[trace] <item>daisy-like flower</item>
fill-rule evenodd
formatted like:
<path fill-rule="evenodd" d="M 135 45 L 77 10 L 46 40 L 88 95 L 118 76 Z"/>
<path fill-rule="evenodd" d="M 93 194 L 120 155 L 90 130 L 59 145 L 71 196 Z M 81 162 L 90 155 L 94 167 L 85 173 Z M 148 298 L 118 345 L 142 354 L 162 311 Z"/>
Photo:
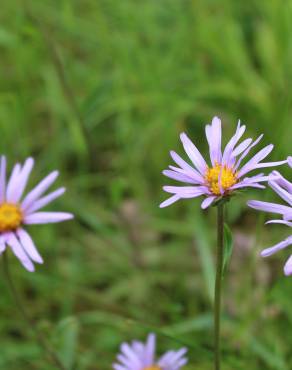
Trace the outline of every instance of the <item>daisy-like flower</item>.
<path fill-rule="evenodd" d="M 221 121 L 218 117 L 214 117 L 211 125 L 206 125 L 205 131 L 209 147 L 211 166 L 207 163 L 197 148 L 184 132 L 180 136 L 185 151 L 193 165 L 189 164 L 173 151 L 169 152 L 177 166 L 169 166 L 170 169 L 164 170 L 163 174 L 172 179 L 189 184 L 191 186 L 164 186 L 163 190 L 173 195 L 170 198 L 160 204 L 161 208 L 168 206 L 180 199 L 197 197 L 203 195 L 205 198 L 202 203 L 203 210 L 208 207 L 215 201 L 221 198 L 229 196 L 235 191 L 246 187 L 265 188 L 261 183 L 269 179 L 262 173 L 249 177 L 245 176 L 250 172 L 262 168 L 280 165 L 286 163 L 287 160 L 276 162 L 261 162 L 273 151 L 273 144 L 268 145 L 262 149 L 244 164 L 242 164 L 252 148 L 257 145 L 264 135 L 260 135 L 254 142 L 251 138 L 244 139 L 239 145 L 239 141 L 245 132 L 246 126 L 242 126 L 239 122 L 235 133 L 222 152 L 221 147 L 221 140 L 222 134 L 221 125 Z"/>
<path fill-rule="evenodd" d="M 260 201 L 252 200 L 248 202 L 249 206 L 257 210 L 274 213 L 282 215 L 282 219 L 271 220 L 266 223 L 274 223 L 283 224 L 292 227 L 292 183 L 290 182 L 282 176 L 278 172 L 274 171 L 273 174 L 278 178 L 268 182 L 270 186 L 284 201 L 286 201 L 288 205 L 284 205 Z M 286 238 L 286 239 L 275 245 L 266 249 L 261 252 L 261 256 L 267 257 L 287 247 L 292 244 L 292 234 Z M 284 267 L 284 274 L 287 276 L 292 274 L 292 254 L 287 261 Z M 288 161 L 290 160 L 288 157 Z"/>
<path fill-rule="evenodd" d="M 130 344 L 126 343 L 121 344 L 120 353 L 117 357 L 118 363 L 113 364 L 113 369 L 116 370 L 178 370 L 182 367 L 187 363 L 187 359 L 185 356 L 187 349 L 183 348 L 177 351 L 168 351 L 158 359 L 156 360 L 155 356 L 156 348 L 156 338 L 154 334 L 149 334 L 149 335 L 145 344 L 138 341 L 134 341 Z"/>
<path fill-rule="evenodd" d="M 28 271 L 34 271 L 34 262 L 39 264 L 43 263 L 43 259 L 38 252 L 29 234 L 25 230 L 23 226 L 33 224 L 39 224 L 54 223 L 72 219 L 73 215 L 69 213 L 59 212 L 39 212 L 39 210 L 61 195 L 65 192 L 65 188 L 60 188 L 44 196 L 44 194 L 56 179 L 58 175 L 58 171 L 54 171 L 46 177 L 24 197 L 23 196 L 30 174 L 34 165 L 34 159 L 28 158 L 23 165 L 18 163 L 14 166 L 12 172 L 8 181 L 6 181 L 6 158 L 2 155 L 0 165 L 0 254 L 4 252 L 9 246 L 14 254 Z"/>

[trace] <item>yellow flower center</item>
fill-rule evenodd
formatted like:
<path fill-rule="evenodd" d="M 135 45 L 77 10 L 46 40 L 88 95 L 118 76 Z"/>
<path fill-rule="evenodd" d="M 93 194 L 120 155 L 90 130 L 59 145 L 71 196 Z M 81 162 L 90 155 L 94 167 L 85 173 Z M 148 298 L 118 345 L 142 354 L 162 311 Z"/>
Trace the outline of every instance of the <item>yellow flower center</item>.
<path fill-rule="evenodd" d="M 208 168 L 205 175 L 205 179 L 209 188 L 209 189 L 212 193 L 216 195 L 220 195 L 221 194 L 220 190 L 219 181 L 220 173 L 221 175 L 221 188 L 223 189 L 224 193 L 228 192 L 229 188 L 237 183 L 237 173 L 232 171 L 234 170 L 225 166 L 223 168 L 221 164 L 216 163 L 214 167 L 210 168 Z"/>
<path fill-rule="evenodd" d="M 23 218 L 23 215 L 21 210 L 19 206 L 17 205 L 12 204 L 8 203 L 4 203 L 0 205 L 0 232 L 4 232 L 14 230 L 18 228 L 22 222 Z"/>
<path fill-rule="evenodd" d="M 155 365 L 151 366 L 150 366 L 143 369 L 144 370 L 162 370 L 159 366 Z"/>

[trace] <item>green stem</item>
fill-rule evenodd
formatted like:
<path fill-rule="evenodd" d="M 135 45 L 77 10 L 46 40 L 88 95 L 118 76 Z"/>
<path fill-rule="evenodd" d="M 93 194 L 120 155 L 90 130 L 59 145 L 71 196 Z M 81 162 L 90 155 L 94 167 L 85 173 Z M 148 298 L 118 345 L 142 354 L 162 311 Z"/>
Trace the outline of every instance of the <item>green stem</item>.
<path fill-rule="evenodd" d="M 217 207 L 217 250 L 216 273 L 215 291 L 214 308 L 214 370 L 220 370 L 221 358 L 220 331 L 221 309 L 221 300 L 222 280 L 223 260 L 224 238 L 224 205 L 220 203 Z"/>
<path fill-rule="evenodd" d="M 31 319 L 24 308 L 24 306 L 12 280 L 9 267 L 7 252 L 4 252 L 3 256 L 4 272 L 8 282 L 10 290 L 15 301 L 16 305 L 24 319 L 27 323 L 29 327 L 34 334 L 37 339 L 39 344 L 43 348 L 47 355 L 57 368 L 61 370 L 67 370 L 65 366 L 62 363 L 58 356 L 50 346 L 45 338 L 38 330 L 35 326 L 34 322 Z"/>

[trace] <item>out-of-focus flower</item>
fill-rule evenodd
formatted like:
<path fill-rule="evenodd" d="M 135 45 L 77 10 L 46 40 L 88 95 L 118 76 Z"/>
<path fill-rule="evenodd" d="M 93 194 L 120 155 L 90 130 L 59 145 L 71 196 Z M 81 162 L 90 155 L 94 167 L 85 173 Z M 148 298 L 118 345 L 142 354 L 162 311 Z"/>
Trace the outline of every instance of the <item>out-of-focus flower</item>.
<path fill-rule="evenodd" d="M 192 166 L 182 159 L 178 154 L 173 151 L 169 152 L 172 158 L 178 167 L 174 166 L 169 166 L 170 169 L 164 170 L 163 174 L 172 179 L 192 185 L 190 186 L 164 186 L 163 190 L 173 195 L 170 198 L 160 204 L 160 208 L 168 206 L 180 199 L 202 196 L 206 197 L 202 203 L 203 210 L 208 207 L 215 201 L 221 198 L 230 196 L 234 191 L 248 187 L 260 188 L 264 188 L 261 182 L 267 181 L 268 177 L 261 173 L 251 177 L 245 177 L 250 172 L 262 168 L 275 166 L 287 163 L 287 160 L 276 162 L 261 162 L 270 154 L 274 147 L 271 143 L 262 149 L 244 164 L 242 163 L 253 147 L 257 145 L 264 135 L 260 135 L 254 142 L 250 137 L 246 139 L 239 144 L 238 143 L 245 131 L 246 126 L 241 126 L 239 121 L 236 131 L 234 135 L 227 144 L 223 152 L 221 150 L 221 140 L 222 134 L 221 125 L 221 121 L 218 117 L 214 117 L 211 125 L 206 125 L 206 135 L 209 146 L 211 165 L 209 166 L 199 151 L 185 133 L 181 133 L 180 137 L 186 153 L 194 166 Z"/>
<path fill-rule="evenodd" d="M 34 271 L 34 263 L 43 263 L 43 259 L 38 252 L 30 236 L 23 227 L 24 225 L 54 223 L 72 219 L 73 215 L 69 213 L 59 212 L 39 212 L 39 210 L 60 196 L 65 192 L 65 188 L 60 188 L 44 196 L 44 194 L 56 179 L 58 175 L 58 171 L 52 172 L 24 197 L 23 196 L 30 174 L 34 165 L 34 159 L 28 158 L 23 165 L 18 163 L 14 166 L 12 172 L 8 181 L 6 181 L 6 158 L 2 155 L 0 166 L 0 254 L 4 252 L 8 246 L 26 269 L 29 271 Z"/>
<path fill-rule="evenodd" d="M 283 224 L 292 227 L 292 183 L 287 180 L 277 172 L 273 171 L 272 175 L 278 178 L 268 182 L 270 186 L 283 200 L 285 200 L 288 205 L 284 205 L 260 201 L 252 200 L 248 202 L 249 206 L 255 209 L 267 212 L 276 213 L 282 215 L 282 219 L 271 220 L 266 223 L 274 223 Z M 261 254 L 264 258 L 265 257 L 269 256 L 287 247 L 292 244 L 292 234 L 286 238 L 286 239 L 275 245 L 262 251 Z M 292 275 L 292 254 L 287 261 L 284 267 L 284 272 L 286 276 Z"/>
<path fill-rule="evenodd" d="M 126 343 L 121 344 L 120 353 L 117 357 L 117 363 L 113 364 L 113 369 L 116 370 L 178 370 L 182 367 L 187 363 L 187 359 L 185 356 L 187 349 L 183 348 L 177 351 L 168 351 L 157 360 L 155 356 L 156 348 L 156 338 L 154 334 L 149 334 L 149 335 L 145 344 L 138 341 L 134 341 L 130 344 Z"/>

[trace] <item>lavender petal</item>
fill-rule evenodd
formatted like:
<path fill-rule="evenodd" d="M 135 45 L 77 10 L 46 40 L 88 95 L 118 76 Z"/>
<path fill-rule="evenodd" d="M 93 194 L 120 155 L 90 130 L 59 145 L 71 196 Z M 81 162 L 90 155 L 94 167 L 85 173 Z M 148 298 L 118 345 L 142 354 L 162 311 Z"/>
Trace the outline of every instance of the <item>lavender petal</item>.
<path fill-rule="evenodd" d="M 23 200 L 21 205 L 23 210 L 25 210 L 35 201 L 49 188 L 56 179 L 58 175 L 58 171 L 54 171 L 47 176 L 33 189 L 29 192 Z"/>
<path fill-rule="evenodd" d="M 261 252 L 261 256 L 263 257 L 267 257 L 272 255 L 277 252 L 287 247 L 292 244 L 292 238 L 291 236 L 289 237 L 283 241 L 271 247 L 265 249 Z"/>
<path fill-rule="evenodd" d="M 24 224 L 41 224 L 52 223 L 56 223 L 72 219 L 73 215 L 69 213 L 63 212 L 37 212 L 32 214 L 25 216 L 24 220 Z"/>
<path fill-rule="evenodd" d="M 0 171 L 0 203 L 4 202 L 6 198 L 6 158 L 5 156 L 1 156 Z"/>
<path fill-rule="evenodd" d="M 43 263 L 43 259 L 42 258 L 38 252 L 35 246 L 33 241 L 28 233 L 23 229 L 18 229 L 16 232 L 16 234 L 19 239 L 20 243 L 28 256 L 29 256 L 30 259 L 37 263 L 41 264 Z"/>
<path fill-rule="evenodd" d="M 287 277 L 288 276 L 292 275 L 292 254 L 288 259 L 284 267 L 284 273 Z"/>
<path fill-rule="evenodd" d="M 39 199 L 32 203 L 31 204 L 25 211 L 25 214 L 28 215 L 44 207 L 51 202 L 62 195 L 63 195 L 66 190 L 64 187 L 62 187 L 51 193 Z"/>
<path fill-rule="evenodd" d="M 184 147 L 185 151 L 195 166 L 202 175 L 204 175 L 208 167 L 204 159 L 199 151 L 193 143 L 184 132 L 180 136 L 180 138 Z"/>

